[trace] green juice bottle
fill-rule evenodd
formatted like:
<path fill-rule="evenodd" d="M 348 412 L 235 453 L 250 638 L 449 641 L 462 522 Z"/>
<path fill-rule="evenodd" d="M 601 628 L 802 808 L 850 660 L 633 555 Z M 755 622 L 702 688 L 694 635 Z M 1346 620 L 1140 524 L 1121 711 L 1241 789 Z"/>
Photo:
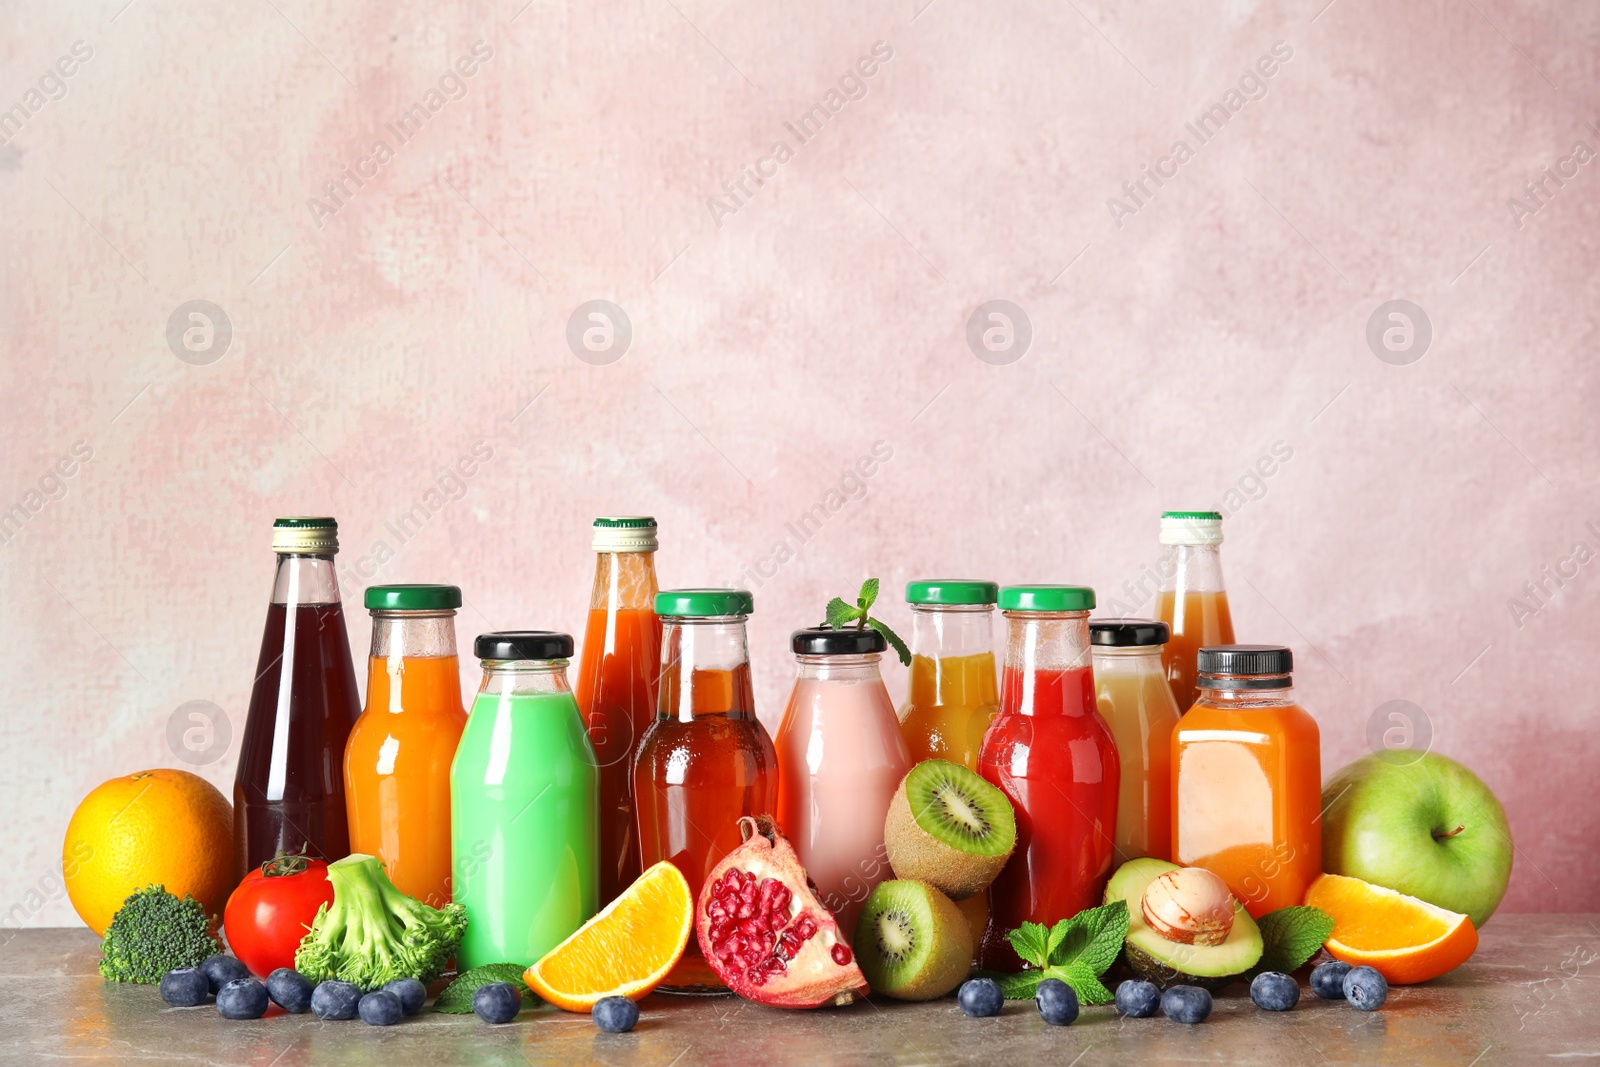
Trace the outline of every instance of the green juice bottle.
<path fill-rule="evenodd" d="M 598 769 L 564 670 L 574 649 L 571 635 L 528 630 L 479 635 L 474 646 L 485 673 L 455 755 L 451 771 L 453 900 L 465 907 L 470 921 L 456 957 L 460 971 L 495 962 L 529 966 L 579 928 L 598 908 Z"/>

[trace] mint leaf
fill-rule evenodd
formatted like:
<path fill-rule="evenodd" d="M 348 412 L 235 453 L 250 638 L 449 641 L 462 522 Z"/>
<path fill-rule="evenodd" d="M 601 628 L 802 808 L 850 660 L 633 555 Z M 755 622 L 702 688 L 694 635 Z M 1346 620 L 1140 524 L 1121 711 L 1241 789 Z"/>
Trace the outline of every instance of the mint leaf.
<path fill-rule="evenodd" d="M 1045 966 L 1049 953 L 1049 931 L 1043 925 L 1025 921 L 1020 927 L 1007 933 L 1006 937 L 1020 959 L 1027 963 L 1040 968 Z"/>
<path fill-rule="evenodd" d="M 849 623 L 854 622 L 863 617 L 864 611 L 846 604 L 841 598 L 835 597 L 828 602 L 825 608 L 827 625 L 834 629 L 842 629 Z"/>
<path fill-rule="evenodd" d="M 876 600 L 879 590 L 880 580 L 876 578 L 869 578 L 862 584 L 857 603 L 863 613 L 867 612 Z"/>
<path fill-rule="evenodd" d="M 1332 934 L 1335 924 L 1332 916 L 1318 908 L 1307 906 L 1288 906 L 1267 914 L 1257 921 L 1265 947 L 1256 971 L 1293 972 L 1309 960 Z"/>
<path fill-rule="evenodd" d="M 1096 977 L 1110 967 L 1120 951 L 1129 927 L 1129 916 L 1125 901 L 1118 900 L 1099 907 L 1088 909 L 1069 919 L 1061 920 L 1049 933 L 1047 958 L 1049 967 L 1064 967 L 1077 964 L 1089 973 L 1090 977 Z"/>
<path fill-rule="evenodd" d="M 909 666 L 911 662 L 911 653 L 902 639 L 884 623 L 879 620 L 870 617 L 865 621 L 875 630 L 879 632 L 894 651 L 903 665 Z"/>
<path fill-rule="evenodd" d="M 1034 999 L 1038 986 L 1046 976 L 1045 972 L 1038 970 L 1026 970 L 1016 974 L 1004 974 L 996 972 L 980 972 L 979 977 L 988 977 L 995 981 L 999 987 L 1004 998 L 1010 1000 Z"/>
<path fill-rule="evenodd" d="M 1114 999 L 1114 994 L 1103 984 L 1099 981 L 1098 974 L 1080 962 L 1075 962 L 1063 967 L 1052 967 L 1043 972 L 1040 978 L 1057 978 L 1072 987 L 1081 1004 L 1092 1005 L 1111 1003 Z"/>
<path fill-rule="evenodd" d="M 521 979 L 526 968 L 512 963 L 495 963 L 474 968 L 461 974 L 440 993 L 434 1004 L 434 1011 L 451 1014 L 472 1014 L 472 995 L 482 986 L 496 982 L 510 983 L 521 992 L 525 1004 L 538 1001 Z"/>

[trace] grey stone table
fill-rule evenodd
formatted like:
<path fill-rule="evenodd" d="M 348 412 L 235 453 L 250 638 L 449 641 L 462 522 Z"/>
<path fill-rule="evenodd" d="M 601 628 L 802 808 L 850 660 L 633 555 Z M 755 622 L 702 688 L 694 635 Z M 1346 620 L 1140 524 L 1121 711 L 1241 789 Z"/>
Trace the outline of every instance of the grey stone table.
<path fill-rule="evenodd" d="M 1071 1028 L 1048 1028 L 1028 1003 L 1010 1003 L 998 1019 L 967 1019 L 950 999 L 920 1005 L 868 1002 L 841 1009 L 789 1013 L 732 998 L 649 997 L 634 1033 L 603 1035 L 587 1017 L 543 1006 L 504 1026 L 485 1026 L 475 1018 L 425 1012 L 390 1029 L 281 1014 L 246 1023 L 223 1021 L 211 1007 L 169 1009 L 151 987 L 108 984 L 97 976 L 97 941 L 85 930 L 0 931 L 0 1063 L 210 1064 L 285 1067 L 305 1063 L 354 1064 L 631 1064 L 688 1067 L 703 1064 L 989 1064 L 995 1067 L 1112 1063 L 1415 1064 L 1580 1064 L 1600 1061 L 1600 916 L 1501 916 L 1486 926 L 1478 954 L 1455 973 L 1423 986 L 1394 989 L 1385 1008 L 1372 1015 L 1316 999 L 1303 987 L 1301 1004 L 1291 1013 L 1271 1014 L 1254 1009 L 1242 984 L 1225 991 L 1206 1023 L 1187 1027 L 1164 1019 L 1122 1020 L 1108 1007 L 1087 1009 Z"/>

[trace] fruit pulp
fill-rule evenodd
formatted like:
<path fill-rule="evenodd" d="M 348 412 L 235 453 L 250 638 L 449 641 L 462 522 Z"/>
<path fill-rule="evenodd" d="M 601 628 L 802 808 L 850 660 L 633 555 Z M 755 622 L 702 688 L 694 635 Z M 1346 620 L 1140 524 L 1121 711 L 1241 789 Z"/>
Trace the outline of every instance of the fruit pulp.
<path fill-rule="evenodd" d="M 875 663 L 863 666 L 828 663 L 808 669 L 803 662 L 775 741 L 778 763 L 777 823 L 795 849 L 823 904 L 835 917 L 846 942 L 853 935 L 859 913 L 872 889 L 891 875 L 884 843 L 884 823 L 892 797 L 911 764 L 895 713 Z M 826 660 L 865 659 L 839 656 Z"/>
<path fill-rule="evenodd" d="M 598 910 L 598 783 L 593 754 L 571 692 L 494 692 L 488 682 L 476 697 L 451 768 L 453 899 L 467 909 L 469 923 L 457 953 L 458 970 L 506 961 L 526 968 L 577 930 Z"/>
<path fill-rule="evenodd" d="M 1200 647 L 1234 643 L 1234 632 L 1226 592 L 1221 590 L 1186 591 L 1181 594 L 1181 612 L 1178 594 L 1171 590 L 1162 590 L 1158 598 L 1158 618 L 1169 624 L 1171 636 L 1162 649 L 1162 660 L 1170 688 L 1180 713 L 1187 711 L 1198 698 L 1196 659 Z"/>
<path fill-rule="evenodd" d="M 978 754 L 986 731 L 998 707 L 995 662 L 991 651 L 939 658 L 914 653 L 910 667 L 908 700 L 901 713 L 901 728 L 913 764 L 932 758 L 944 759 L 976 771 Z"/>
<path fill-rule="evenodd" d="M 1144 856 L 1170 861 L 1172 849 L 1172 733 L 1180 718 L 1154 648 L 1142 653 L 1133 649 L 1110 651 L 1096 648 L 1093 662 L 1098 708 L 1114 737 L 1120 765 L 1120 785 L 1114 841 L 1119 863 Z"/>
<path fill-rule="evenodd" d="M 696 901 L 707 876 L 719 862 L 742 843 L 738 819 L 771 813 L 777 798 L 777 758 L 771 739 L 755 715 L 748 661 L 727 670 L 667 670 L 662 676 L 659 713 L 641 741 L 634 767 L 641 863 L 646 866 L 668 859 L 684 874 Z M 661 988 L 673 991 L 719 992 L 726 987 L 700 955 L 698 941 L 691 939 L 683 956 Z"/>
<path fill-rule="evenodd" d="M 637 743 L 651 723 L 656 707 L 662 623 L 651 609 L 597 607 L 589 613 L 576 689 L 577 700 L 598 763 L 600 798 L 600 903 L 602 907 L 631 885 L 640 873 L 631 761 Z"/>
<path fill-rule="evenodd" d="M 1320 740 L 1316 720 L 1296 703 L 1249 689 L 1226 694 L 1210 691 L 1181 718 L 1172 736 L 1174 776 L 1173 811 L 1173 860 L 1184 866 L 1203 866 L 1222 878 L 1255 919 L 1281 907 L 1300 904 L 1311 882 L 1321 873 L 1320 794 Z"/>
<path fill-rule="evenodd" d="M 281 851 L 335 861 L 350 853 L 342 765 L 346 742 L 361 709 L 342 607 L 339 603 L 274 603 L 269 606 L 254 686 L 242 738 L 233 794 L 235 871 L 239 880 Z M 285 556 L 279 567 L 299 565 L 299 559 Z"/>
<path fill-rule="evenodd" d="M 1023 966 L 1004 935 L 1025 921 L 1052 925 L 1100 902 L 1112 868 L 1120 775 L 1118 755 L 1110 729 L 1098 713 L 1092 671 L 1088 666 L 1027 670 L 1008 662 L 1002 678 L 1000 709 L 984 738 L 977 771 L 1012 799 L 1018 835 L 1015 851 L 989 890 L 990 916 L 978 954 L 984 968 L 1016 972 Z"/>
<path fill-rule="evenodd" d="M 450 655 L 369 657 L 367 708 L 351 731 L 345 752 L 344 771 L 351 851 L 378 856 L 397 889 L 436 908 L 451 900 L 450 767 L 467 717 L 461 701 L 458 657 Z"/>

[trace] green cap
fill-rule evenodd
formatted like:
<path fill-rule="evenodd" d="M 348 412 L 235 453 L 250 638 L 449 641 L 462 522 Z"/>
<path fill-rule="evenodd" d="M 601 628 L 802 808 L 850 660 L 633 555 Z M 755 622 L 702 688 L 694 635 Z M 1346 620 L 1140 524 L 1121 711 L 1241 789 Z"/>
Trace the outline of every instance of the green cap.
<path fill-rule="evenodd" d="M 437 611 L 458 609 L 463 604 L 459 587 L 451 585 L 431 584 L 394 584 L 367 587 L 364 596 L 365 608 L 374 611 Z"/>
<path fill-rule="evenodd" d="M 913 581 L 907 584 L 905 597 L 908 604 L 951 605 L 991 605 L 996 602 L 999 586 L 993 582 L 974 580 L 945 580 L 935 579 Z"/>
<path fill-rule="evenodd" d="M 1219 511 L 1200 511 L 1170 510 L 1162 512 L 1161 519 L 1168 519 L 1222 522 L 1223 517 Z"/>
<path fill-rule="evenodd" d="M 1006 586 L 1000 590 L 998 600 L 1000 608 L 1007 611 L 1067 612 L 1092 610 L 1096 605 L 1095 591 L 1090 587 L 1069 585 L 1042 584 L 1034 585 Z"/>
<path fill-rule="evenodd" d="M 654 609 L 657 616 L 694 617 L 748 615 L 753 613 L 753 596 L 748 590 L 721 588 L 695 588 L 689 589 L 665 590 L 658 592 L 654 601 Z"/>

